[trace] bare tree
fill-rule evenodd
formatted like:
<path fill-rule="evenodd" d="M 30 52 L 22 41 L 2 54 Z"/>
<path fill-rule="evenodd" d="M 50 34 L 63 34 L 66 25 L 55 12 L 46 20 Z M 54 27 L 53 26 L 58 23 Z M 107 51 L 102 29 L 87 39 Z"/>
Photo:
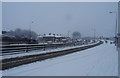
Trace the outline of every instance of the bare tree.
<path fill-rule="evenodd" d="M 37 34 L 33 31 L 27 30 L 23 30 L 19 28 L 15 29 L 14 31 L 10 31 L 8 34 L 8 35 L 15 36 L 16 39 L 21 39 L 25 38 L 30 39 L 30 38 L 35 39 L 37 38 Z"/>
<path fill-rule="evenodd" d="M 77 40 L 81 38 L 81 36 L 80 32 L 76 31 L 72 33 L 72 36 L 73 40 Z"/>

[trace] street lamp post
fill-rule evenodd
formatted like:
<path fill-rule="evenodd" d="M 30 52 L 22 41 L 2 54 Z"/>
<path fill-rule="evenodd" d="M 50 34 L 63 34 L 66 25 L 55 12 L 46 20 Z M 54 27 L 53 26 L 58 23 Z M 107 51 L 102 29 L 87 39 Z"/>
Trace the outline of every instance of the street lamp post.
<path fill-rule="evenodd" d="M 93 38 L 94 41 L 96 38 L 96 29 L 94 28 L 90 29 L 92 30 Z"/>
<path fill-rule="evenodd" d="M 68 37 L 70 37 L 70 32 L 72 31 L 68 31 Z"/>
<path fill-rule="evenodd" d="M 117 44 L 117 26 L 118 28 L 117 23 L 117 12 L 116 11 L 112 11 L 108 13 L 115 13 L 116 15 L 116 21 L 115 32 L 115 47 Z"/>
<path fill-rule="evenodd" d="M 34 22 L 32 21 L 29 26 L 30 36 L 30 43 L 32 38 L 31 31 L 31 27 Z"/>
<path fill-rule="evenodd" d="M 94 41 L 96 38 L 96 30 L 94 28 Z"/>

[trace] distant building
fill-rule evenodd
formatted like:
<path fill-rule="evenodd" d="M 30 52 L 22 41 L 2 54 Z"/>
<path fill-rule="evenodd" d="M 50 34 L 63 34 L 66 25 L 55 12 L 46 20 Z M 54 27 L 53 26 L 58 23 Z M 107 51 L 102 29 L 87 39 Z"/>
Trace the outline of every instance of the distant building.
<path fill-rule="evenodd" d="M 57 43 L 66 42 L 70 40 L 70 37 L 61 36 L 55 35 L 51 35 L 53 34 L 49 35 L 38 36 L 37 39 L 39 43 Z"/>

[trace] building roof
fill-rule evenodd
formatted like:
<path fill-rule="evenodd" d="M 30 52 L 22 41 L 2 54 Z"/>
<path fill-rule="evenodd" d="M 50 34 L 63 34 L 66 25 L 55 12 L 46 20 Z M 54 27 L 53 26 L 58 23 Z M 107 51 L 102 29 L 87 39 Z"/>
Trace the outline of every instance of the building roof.
<path fill-rule="evenodd" d="M 41 35 L 37 37 L 55 37 L 59 38 L 62 37 L 66 37 L 64 36 L 56 35 L 50 34 L 52 35 L 46 35 L 43 36 Z"/>

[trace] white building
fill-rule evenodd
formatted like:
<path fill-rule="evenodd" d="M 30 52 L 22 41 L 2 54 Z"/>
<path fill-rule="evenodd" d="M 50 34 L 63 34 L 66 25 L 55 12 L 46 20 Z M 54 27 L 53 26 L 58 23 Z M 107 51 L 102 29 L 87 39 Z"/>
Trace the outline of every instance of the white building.
<path fill-rule="evenodd" d="M 37 39 L 39 43 L 59 43 L 66 42 L 71 39 L 70 38 L 70 37 L 61 36 L 50 34 L 52 35 L 48 35 L 38 36 Z"/>

